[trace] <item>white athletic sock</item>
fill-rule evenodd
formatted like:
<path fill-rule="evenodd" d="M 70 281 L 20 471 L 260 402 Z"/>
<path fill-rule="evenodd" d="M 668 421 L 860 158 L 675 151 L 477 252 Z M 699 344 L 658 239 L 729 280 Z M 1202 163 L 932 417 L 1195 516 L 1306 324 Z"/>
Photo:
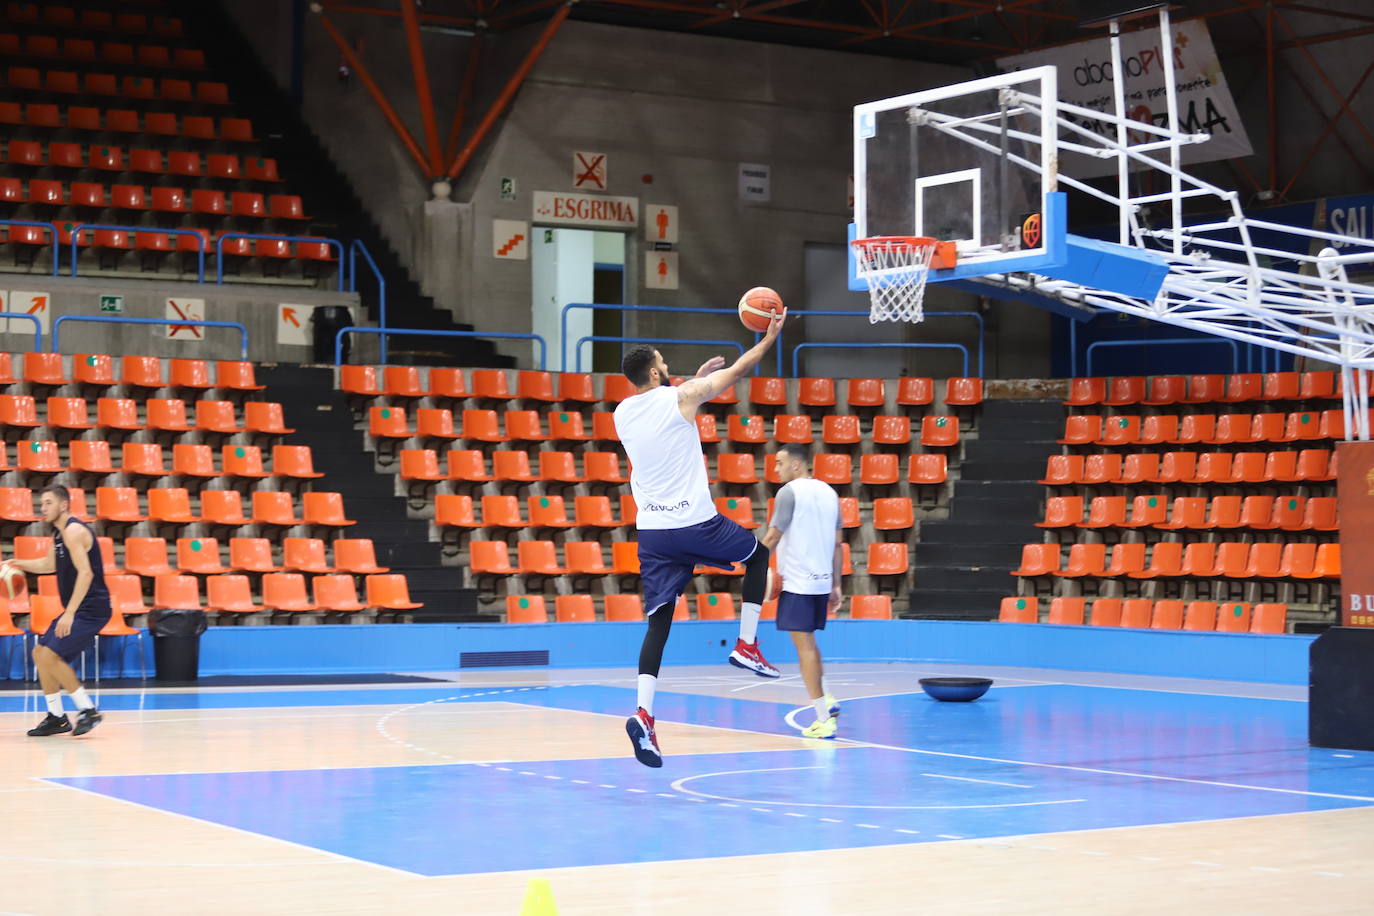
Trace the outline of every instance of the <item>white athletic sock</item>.
<path fill-rule="evenodd" d="M 637 679 L 638 697 L 638 706 L 644 710 L 651 718 L 653 714 L 653 704 L 657 679 L 655 675 L 639 674 Z"/>
<path fill-rule="evenodd" d="M 78 711 L 94 708 L 95 704 L 91 700 L 87 694 L 83 686 L 70 693 L 70 696 Z"/>
<path fill-rule="evenodd" d="M 62 693 L 57 693 L 45 695 L 45 700 L 49 713 L 55 716 L 61 716 L 65 715 L 62 703 Z"/>
<path fill-rule="evenodd" d="M 757 628 L 761 613 L 761 605 L 747 602 L 743 602 L 740 623 L 739 637 L 747 644 L 754 644 L 757 639 Z"/>
<path fill-rule="evenodd" d="M 813 700 L 813 704 L 816 714 L 817 721 L 823 721 L 830 717 L 829 708 L 829 703 L 824 695 Z"/>

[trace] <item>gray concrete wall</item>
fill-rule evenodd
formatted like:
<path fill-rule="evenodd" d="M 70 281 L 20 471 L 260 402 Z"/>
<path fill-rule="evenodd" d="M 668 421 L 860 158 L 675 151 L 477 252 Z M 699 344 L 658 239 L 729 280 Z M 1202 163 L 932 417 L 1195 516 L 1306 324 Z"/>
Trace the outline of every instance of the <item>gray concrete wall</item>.
<path fill-rule="evenodd" d="M 93 278 L 48 277 L 0 273 L 0 290 L 48 294 L 50 330 L 60 316 L 100 316 L 100 296 L 108 294 L 123 295 L 123 314 L 104 317 L 149 318 L 166 319 L 168 297 L 185 307 L 187 302 L 203 302 L 202 314 L 205 320 L 239 322 L 248 330 L 248 358 L 252 361 L 302 363 L 313 361 L 310 346 L 278 344 L 279 309 L 284 303 L 307 307 L 294 313 L 309 331 L 309 307 L 328 305 L 349 306 L 355 319 L 363 315 L 356 294 L 302 288 L 240 284 L 223 285 Z M 164 326 L 64 321 L 57 326 L 62 353 L 106 353 L 215 359 L 241 359 L 241 334 L 231 328 L 201 328 L 199 339 L 183 330 L 170 340 Z M 33 349 L 32 322 L 11 319 L 3 339 L 5 349 L 18 351 Z M 50 334 L 44 334 L 43 350 L 53 350 Z M 8 306 L 28 311 L 27 306 Z"/>

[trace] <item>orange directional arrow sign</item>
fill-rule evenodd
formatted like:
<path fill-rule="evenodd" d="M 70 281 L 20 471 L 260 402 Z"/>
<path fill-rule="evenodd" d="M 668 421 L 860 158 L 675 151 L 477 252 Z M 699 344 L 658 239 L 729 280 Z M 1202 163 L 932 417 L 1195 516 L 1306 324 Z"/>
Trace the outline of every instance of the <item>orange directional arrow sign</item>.
<path fill-rule="evenodd" d="M 282 316 L 283 320 L 288 322 L 297 328 L 301 327 L 299 320 L 297 319 L 295 309 L 290 307 L 283 307 L 282 312 Z"/>
<path fill-rule="evenodd" d="M 34 297 L 31 305 L 27 313 L 30 314 L 35 314 L 46 310 L 47 306 L 47 297 Z"/>

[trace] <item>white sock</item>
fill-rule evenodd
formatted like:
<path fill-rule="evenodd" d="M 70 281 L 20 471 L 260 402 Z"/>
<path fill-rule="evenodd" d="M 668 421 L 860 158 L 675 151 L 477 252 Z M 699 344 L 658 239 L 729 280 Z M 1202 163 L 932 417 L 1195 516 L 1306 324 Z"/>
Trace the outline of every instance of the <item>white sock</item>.
<path fill-rule="evenodd" d="M 813 706 L 815 710 L 817 721 L 824 721 L 830 717 L 829 708 L 829 703 L 824 695 L 813 700 Z"/>
<path fill-rule="evenodd" d="M 757 639 L 757 628 L 761 613 L 761 604 L 743 602 L 740 624 L 739 638 L 747 644 L 754 644 Z"/>
<path fill-rule="evenodd" d="M 61 716 L 65 715 L 62 703 L 62 694 L 60 693 L 49 694 L 45 695 L 45 700 L 49 713 L 55 716 Z"/>
<path fill-rule="evenodd" d="M 639 674 L 637 679 L 638 699 L 638 706 L 644 710 L 651 718 L 653 714 L 653 704 L 657 679 L 655 675 Z"/>
<path fill-rule="evenodd" d="M 78 711 L 94 708 L 95 704 L 91 700 L 83 687 L 79 687 L 74 691 L 69 694 Z"/>

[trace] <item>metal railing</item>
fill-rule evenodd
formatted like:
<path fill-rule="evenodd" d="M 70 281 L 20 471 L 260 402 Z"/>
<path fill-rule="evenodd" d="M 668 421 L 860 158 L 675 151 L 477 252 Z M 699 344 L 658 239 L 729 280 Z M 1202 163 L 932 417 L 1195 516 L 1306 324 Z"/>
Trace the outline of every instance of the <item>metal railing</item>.
<path fill-rule="evenodd" d="M 34 352 L 42 352 L 42 322 L 37 316 L 28 313 L 4 311 L 0 313 L 0 318 L 22 319 L 34 322 Z"/>
<path fill-rule="evenodd" d="M 52 257 L 52 263 L 51 276 L 57 276 L 60 262 L 57 225 L 50 223 L 26 220 L 8 219 L 0 219 L 0 225 L 29 226 L 47 229 L 51 235 Z"/>
<path fill-rule="evenodd" d="M 1092 366 L 1093 350 L 1102 347 L 1148 346 L 1168 345 L 1172 346 L 1187 345 L 1226 346 L 1231 350 L 1233 374 L 1239 371 L 1239 351 L 1237 343 L 1233 340 L 1221 338 L 1209 339 L 1179 338 L 1163 338 L 1161 339 L 1143 339 L 1104 341 L 1098 341 L 1091 344 L 1086 348 L 1086 376 L 1092 376 Z M 1072 375 L 1077 376 L 1076 370 Z"/>
<path fill-rule="evenodd" d="M 983 377 L 985 368 L 985 319 L 980 313 L 971 311 L 925 311 L 925 321 L 934 318 L 965 318 L 974 320 L 978 325 L 977 348 L 977 377 Z M 859 317 L 868 318 L 869 313 L 865 311 L 825 309 L 808 310 L 799 309 L 788 312 L 789 317 Z M 782 347 L 778 346 L 776 353 L 777 375 L 782 375 Z M 968 377 L 966 358 L 964 377 Z M 796 363 L 794 355 L 794 367 Z"/>
<path fill-rule="evenodd" d="M 115 317 L 109 316 L 84 316 L 64 315 L 53 319 L 51 334 L 52 352 L 60 352 L 60 326 L 65 322 L 150 325 L 167 325 L 181 327 L 231 328 L 239 331 L 241 336 L 241 359 L 248 360 L 249 338 L 248 330 L 242 323 L 235 322 L 156 318 Z"/>
<path fill-rule="evenodd" d="M 136 235 L 141 232 L 153 234 L 188 235 L 197 238 L 197 252 L 198 258 L 197 283 L 205 283 L 205 237 L 197 231 L 182 229 L 165 229 L 148 227 L 77 223 L 69 230 L 71 234 L 70 253 L 70 275 L 74 278 L 78 276 L 78 255 L 80 247 L 94 248 L 94 245 L 79 246 L 80 233 L 85 230 L 94 231 L 100 230 L 126 232 Z M 135 250 L 133 249 L 113 249 L 117 250 Z M 158 249 L 142 249 L 156 251 Z"/>
<path fill-rule="evenodd" d="M 539 360 L 538 369 L 545 370 L 547 362 L 547 344 L 542 335 L 523 333 L 435 330 L 431 329 L 403 329 L 397 328 L 348 326 L 338 330 L 335 337 L 335 365 L 343 365 L 342 351 L 344 335 L 349 333 L 376 334 L 384 340 L 386 336 L 395 335 L 503 339 L 533 340 L 538 344 Z M 380 363 L 385 364 L 384 356 Z"/>
<path fill-rule="evenodd" d="M 226 239 L 238 238 L 271 241 L 326 243 L 338 251 L 336 289 L 343 292 L 345 286 L 344 247 L 342 242 L 333 238 L 313 236 L 309 237 L 299 236 L 258 234 L 242 232 L 228 232 L 220 235 L 216 241 L 216 260 L 217 264 L 216 283 L 222 285 L 224 281 L 224 271 L 223 246 Z"/>
<path fill-rule="evenodd" d="M 736 348 L 742 356 L 747 349 L 737 341 L 718 339 L 695 339 L 673 338 L 605 336 L 584 336 L 578 340 L 575 346 L 575 371 L 580 373 L 582 369 L 582 345 L 588 342 L 652 343 L 657 344 L 669 343 L 683 345 L 702 345 L 709 346 L 722 345 Z"/>
<path fill-rule="evenodd" d="M 845 348 L 864 349 L 953 349 L 960 351 L 963 357 L 963 377 L 968 377 L 969 365 L 969 352 L 967 347 L 961 344 L 949 343 L 885 342 L 809 342 L 795 345 L 792 350 L 792 376 L 798 378 L 799 352 L 805 349 L 841 349 Z"/>
<path fill-rule="evenodd" d="M 375 330 L 387 331 L 387 307 L 385 279 L 367 248 L 361 240 L 355 239 L 350 244 L 348 250 L 348 291 L 357 293 L 357 277 L 356 256 L 360 251 L 371 269 L 378 285 L 379 309 L 378 308 L 379 328 Z M 379 362 L 384 365 L 387 363 L 387 333 L 381 333 L 379 340 Z M 341 361 L 338 356 L 339 348 L 336 342 L 336 364 Z"/>
<path fill-rule="evenodd" d="M 567 317 L 569 312 L 574 309 L 621 311 L 622 312 L 665 312 L 683 314 L 709 314 L 738 315 L 737 310 L 722 308 L 696 307 L 679 307 L 644 305 L 629 305 L 586 303 L 570 303 L 562 308 L 560 316 L 560 369 L 566 372 L 568 359 L 567 346 L 568 338 Z M 689 343 L 689 341 L 677 341 L 670 339 L 643 340 L 658 343 L 672 342 Z M 580 341 L 574 353 L 580 366 Z M 613 338 L 598 338 L 610 342 Z M 756 333 L 754 337 L 756 342 L 760 336 Z M 710 341 L 715 344 L 720 341 Z"/>

